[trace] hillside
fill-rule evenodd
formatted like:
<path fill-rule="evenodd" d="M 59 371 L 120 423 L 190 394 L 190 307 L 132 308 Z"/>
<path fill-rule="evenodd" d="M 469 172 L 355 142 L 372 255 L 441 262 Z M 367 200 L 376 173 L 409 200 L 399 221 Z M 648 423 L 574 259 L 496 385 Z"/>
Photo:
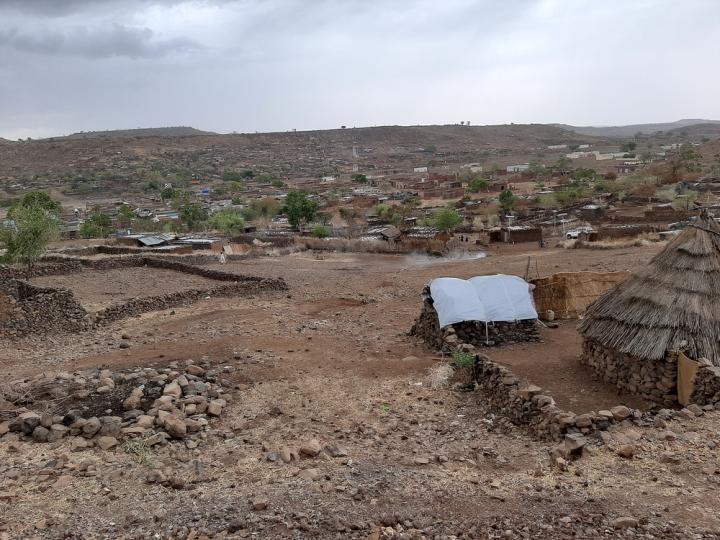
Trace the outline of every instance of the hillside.
<path fill-rule="evenodd" d="M 178 137 L 208 135 L 214 135 L 215 133 L 207 131 L 203 131 L 192 127 L 179 126 L 173 127 L 145 128 L 140 128 L 124 130 L 115 130 L 80 132 L 61 137 L 53 137 L 53 139 L 78 139 L 101 138 L 117 138 L 140 137 Z"/>
<path fill-rule="evenodd" d="M 346 169 L 355 164 L 366 170 L 424 164 L 483 162 L 501 164 L 519 159 L 527 161 L 532 154 L 545 151 L 548 145 L 586 142 L 604 144 L 606 139 L 578 135 L 555 126 L 535 124 L 531 125 L 469 126 L 450 125 L 438 126 L 391 126 L 314 131 L 224 135 L 210 134 L 191 136 L 110 136 L 111 132 L 104 136 L 72 137 L 27 141 L 0 147 L 0 177 L 67 172 L 71 173 L 109 171 L 116 169 L 127 171 L 160 160 L 167 164 L 180 165 L 201 173 L 209 164 L 213 168 L 253 168 L 279 175 L 314 176 Z"/>
<path fill-rule="evenodd" d="M 691 126 L 704 125 L 720 125 L 720 121 L 716 120 L 692 119 L 684 119 L 673 122 L 661 123 L 638 124 L 619 126 L 595 127 L 597 126 L 575 126 L 563 124 L 555 124 L 559 127 L 584 135 L 603 137 L 633 137 L 636 133 L 649 134 L 653 134 L 659 131 L 682 130 Z"/>

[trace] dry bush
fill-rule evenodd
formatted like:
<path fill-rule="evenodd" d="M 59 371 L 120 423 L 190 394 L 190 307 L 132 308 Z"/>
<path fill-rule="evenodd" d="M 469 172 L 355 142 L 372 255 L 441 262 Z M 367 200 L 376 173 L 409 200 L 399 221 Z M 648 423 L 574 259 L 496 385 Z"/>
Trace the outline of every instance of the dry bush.
<path fill-rule="evenodd" d="M 427 370 L 427 379 L 429 386 L 433 389 L 438 389 L 447 388 L 449 384 L 449 379 L 453 376 L 454 372 L 451 364 L 442 362 L 444 363 L 439 363 L 432 366 Z"/>

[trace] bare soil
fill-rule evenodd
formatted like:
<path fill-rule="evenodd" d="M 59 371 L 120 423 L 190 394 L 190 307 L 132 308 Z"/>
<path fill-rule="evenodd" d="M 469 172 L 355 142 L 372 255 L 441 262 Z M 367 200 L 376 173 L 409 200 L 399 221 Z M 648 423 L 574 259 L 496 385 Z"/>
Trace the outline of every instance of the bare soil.
<path fill-rule="evenodd" d="M 145 482 L 149 468 L 122 451 L 69 453 L 66 447 L 25 443 L 20 454 L 0 445 L 0 490 L 14 496 L 0 502 L 0 525 L 10 537 L 187 538 L 224 531 L 230 537 L 281 538 L 370 538 L 379 523 L 426 531 L 407 538 L 507 538 L 634 537 L 635 531 L 613 531 L 610 522 L 618 516 L 631 516 L 646 522 L 645 538 L 720 538 L 720 509 L 718 456 L 720 412 L 668 426 L 678 438 L 665 441 L 659 428 L 618 427 L 618 438 L 637 435 L 635 458 L 623 459 L 609 446 L 590 447 L 587 455 L 564 471 L 543 466 L 551 442 L 533 440 L 521 428 L 503 427 L 495 412 L 487 409 L 481 393 L 431 387 L 428 369 L 448 362 L 406 335 L 421 307 L 420 290 L 432 278 L 442 276 L 468 277 L 495 272 L 525 275 L 529 255 L 539 274 L 580 270 L 633 270 L 654 256 L 657 246 L 608 251 L 545 249 L 519 245 L 493 250 L 486 259 L 453 262 L 400 256 L 301 253 L 216 266 L 225 271 L 287 279 L 291 293 L 267 297 L 210 299 L 190 306 L 142 315 L 89 333 L 0 342 L 0 375 L 8 378 L 86 366 L 166 365 L 173 360 L 204 359 L 232 367 L 238 390 L 215 430 L 199 448 L 188 449 L 176 442 L 151 454 L 152 467 L 173 470 L 188 480 L 188 489 L 176 490 Z M 571 322 L 543 331 L 543 343 L 486 351 L 530 381 L 550 389 L 560 405 L 580 412 L 634 401 L 593 380 L 575 361 L 581 345 Z M 267 453 L 282 446 L 296 447 L 311 437 L 346 448 L 347 458 L 323 457 L 285 464 L 267 461 Z M 109 275 L 107 284 L 117 296 L 186 284 L 184 276 L 173 273 L 167 284 L 146 285 L 142 275 Z M 70 472 L 69 484 L 56 485 L 57 475 L 45 465 L 62 454 L 72 462 L 91 461 L 95 473 Z M 70 275 L 67 283 L 90 303 L 102 301 L 103 283 L 89 285 L 93 293 L 82 292 L 89 282 Z M 320 477 L 310 481 L 297 474 L 308 468 L 316 469 Z M 250 500 L 267 499 L 267 510 L 252 510 Z M 667 452 L 678 460 L 664 461 Z"/>
<path fill-rule="evenodd" d="M 135 267 L 122 269 L 100 270 L 85 270 L 77 274 L 52 276 L 43 276 L 34 278 L 30 281 L 38 286 L 70 289 L 85 309 L 92 312 L 101 310 L 109 306 L 140 297 L 157 296 L 192 289 L 207 289 L 217 286 L 219 282 L 199 276 L 165 269 Z"/>

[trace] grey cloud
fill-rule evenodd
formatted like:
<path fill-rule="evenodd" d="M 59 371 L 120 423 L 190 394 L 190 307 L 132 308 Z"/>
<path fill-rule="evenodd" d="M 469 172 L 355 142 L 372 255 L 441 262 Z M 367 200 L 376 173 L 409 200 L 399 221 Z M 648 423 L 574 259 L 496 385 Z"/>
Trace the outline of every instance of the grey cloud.
<path fill-rule="evenodd" d="M 102 12 L 112 10 L 120 10 L 128 12 L 138 8 L 156 5 L 168 6 L 191 3 L 203 3 L 218 4 L 234 2 L 236 0 L 0 0 L 0 14 L 3 10 L 11 12 L 33 16 L 54 17 L 61 17 L 86 12 Z"/>
<path fill-rule="evenodd" d="M 45 55 L 61 55 L 78 56 L 91 59 L 98 59 L 116 57 L 141 58 L 159 58 L 174 53 L 181 53 L 201 49 L 201 45 L 192 39 L 182 37 L 160 40 L 156 39 L 153 31 L 148 28 L 136 28 L 114 23 L 111 27 L 90 30 L 84 27 L 78 27 L 65 33 L 51 32 L 35 35 L 26 34 L 14 29 L 0 32 L 0 47 L 9 47 L 19 51 Z"/>

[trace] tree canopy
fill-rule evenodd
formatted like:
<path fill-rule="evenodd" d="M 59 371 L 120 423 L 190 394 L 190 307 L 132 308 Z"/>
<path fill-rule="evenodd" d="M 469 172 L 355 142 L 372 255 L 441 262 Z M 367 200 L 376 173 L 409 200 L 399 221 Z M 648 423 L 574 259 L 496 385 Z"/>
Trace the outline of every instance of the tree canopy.
<path fill-rule="evenodd" d="M 27 206 L 19 205 L 12 214 L 13 226 L 0 229 L 0 242 L 6 249 L 3 259 L 8 262 L 25 264 L 31 268 L 42 255 L 49 242 L 57 236 L 59 223 L 56 215 L 42 205 Z"/>
<path fill-rule="evenodd" d="M 289 223 L 296 229 L 301 223 L 306 223 L 312 221 L 315 217 L 318 207 L 318 203 L 308 198 L 306 193 L 298 191 L 292 191 L 287 194 L 285 201 L 284 212 L 287 215 Z"/>
<path fill-rule="evenodd" d="M 489 184 L 488 180 L 481 176 L 477 175 L 470 181 L 468 186 L 468 190 L 473 193 L 477 193 L 488 188 Z"/>
<path fill-rule="evenodd" d="M 462 223 L 462 218 L 456 209 L 446 207 L 437 210 L 433 215 L 432 222 L 435 227 L 441 231 L 450 232 Z"/>
<path fill-rule="evenodd" d="M 231 208 L 227 208 L 217 212 L 210 217 L 207 224 L 212 228 L 221 231 L 226 234 L 231 235 L 240 234 L 244 232 L 245 228 L 245 221 L 240 210 Z"/>
<path fill-rule="evenodd" d="M 46 193 L 42 191 L 33 191 L 25 194 L 21 200 L 8 211 L 8 217 L 14 218 L 14 214 L 17 208 L 36 208 L 44 210 L 56 216 L 62 212 L 62 207 L 60 203 L 54 200 Z"/>
<path fill-rule="evenodd" d="M 179 215 L 189 230 L 194 230 L 208 219 L 208 214 L 207 210 L 197 203 L 186 203 L 179 207 Z"/>
<path fill-rule="evenodd" d="M 509 212 L 514 209 L 516 202 L 516 198 L 514 194 L 509 190 L 505 190 L 500 193 L 499 198 L 499 202 L 502 209 L 505 213 Z"/>
<path fill-rule="evenodd" d="M 104 213 L 96 213 L 84 222 L 80 229 L 80 235 L 84 238 L 106 238 L 112 231 L 112 222 L 110 216 Z"/>

